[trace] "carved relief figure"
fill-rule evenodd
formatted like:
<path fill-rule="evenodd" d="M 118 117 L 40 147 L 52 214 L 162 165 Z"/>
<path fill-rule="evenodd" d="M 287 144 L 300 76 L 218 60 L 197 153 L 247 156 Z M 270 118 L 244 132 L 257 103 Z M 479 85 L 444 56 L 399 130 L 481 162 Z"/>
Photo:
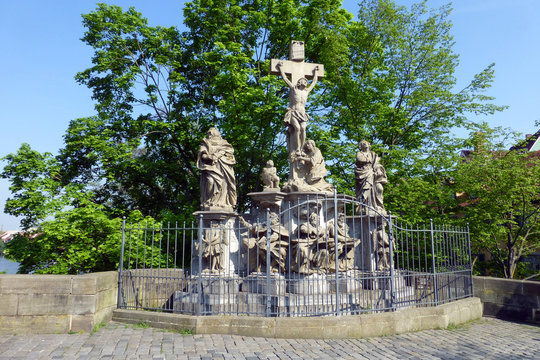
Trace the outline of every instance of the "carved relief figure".
<path fill-rule="evenodd" d="M 319 223 L 319 219 L 317 214 L 313 212 L 309 215 L 309 219 L 306 223 L 302 223 L 299 228 L 300 237 L 292 240 L 291 243 L 294 244 L 293 251 L 293 261 L 292 270 L 302 274 L 310 274 L 315 272 L 316 268 L 314 265 L 313 261 L 315 257 L 315 253 L 318 243 L 324 239 L 324 232 Z"/>
<path fill-rule="evenodd" d="M 384 270 L 386 271 L 390 269 L 390 241 L 388 236 L 384 228 L 383 224 L 379 224 L 376 230 L 372 231 L 372 241 L 373 249 L 376 250 L 377 256 L 377 270 Z M 391 242 L 395 251 L 395 241 Z"/>
<path fill-rule="evenodd" d="M 319 68 L 317 65 L 313 70 L 313 82 L 308 87 L 308 81 L 305 77 L 301 77 L 295 85 L 289 80 L 283 68 L 283 62 L 281 61 L 276 65 L 283 79 L 289 88 L 289 105 L 284 120 L 284 125 L 287 126 L 287 143 L 290 156 L 300 152 L 306 140 L 306 126 L 310 116 L 306 112 L 305 107 L 307 100 L 309 94 L 316 84 L 318 79 L 317 72 Z"/>
<path fill-rule="evenodd" d="M 278 176 L 277 177 L 276 169 L 272 160 L 268 160 L 264 169 L 263 167 L 262 178 L 263 182 L 265 191 L 274 190 L 279 190 L 279 182 L 280 180 Z"/>
<path fill-rule="evenodd" d="M 239 217 L 241 223 L 249 230 L 243 234 L 244 237 L 243 242 L 249 253 L 249 267 L 250 271 L 263 272 L 267 269 L 267 248 L 268 250 L 266 224 L 262 223 L 257 223 L 250 225 L 243 217 Z M 270 267 L 270 271 L 274 273 L 285 271 L 285 264 L 287 250 L 289 245 L 289 233 L 284 227 L 280 225 L 278 216 L 275 214 L 271 214 L 271 219 L 270 252 L 271 260 Z"/>
<path fill-rule="evenodd" d="M 324 159 L 320 150 L 316 146 L 314 140 L 308 140 L 303 147 L 304 152 L 299 156 L 296 157 L 296 161 L 301 163 L 298 165 L 304 166 L 306 169 L 304 181 L 312 188 L 309 190 L 322 191 L 333 191 L 333 187 L 325 181 L 324 176 L 325 178 L 327 172 Z"/>
<path fill-rule="evenodd" d="M 327 225 L 328 239 L 323 243 L 324 247 L 319 251 L 316 257 L 317 266 L 324 272 L 335 272 L 336 267 L 335 262 L 337 255 L 338 261 L 338 267 L 339 271 L 345 271 L 353 269 L 354 261 L 354 248 L 360 243 L 360 239 L 354 239 L 349 236 L 349 230 L 348 226 L 345 222 L 345 215 L 341 212 L 338 216 L 337 227 L 334 223 L 334 219 L 330 220 Z M 336 247 L 336 236 L 337 238 L 337 250 Z"/>
<path fill-rule="evenodd" d="M 221 236 L 221 232 L 217 223 L 213 223 L 209 229 L 205 229 L 202 236 L 202 259 L 209 264 L 209 268 L 203 270 L 203 272 L 223 272 L 225 269 L 225 265 L 223 259 L 223 254 L 227 248 L 228 242 L 226 236 Z M 195 251 L 198 256 L 200 249 L 199 242 L 195 242 Z"/>
<path fill-rule="evenodd" d="M 383 202 L 383 185 L 387 183 L 386 173 L 384 167 L 380 164 L 378 155 L 370 149 L 370 144 L 366 141 L 360 141 L 358 146 L 359 150 L 356 156 L 355 173 L 356 183 L 355 190 L 358 201 L 364 204 L 372 207 L 385 214 Z"/>
<path fill-rule="evenodd" d="M 235 164 L 234 149 L 226 140 L 222 138 L 219 132 L 216 128 L 212 127 L 207 131 L 207 137 L 202 140 L 198 155 L 197 166 L 201 171 L 200 191 L 201 193 L 201 205 L 204 210 L 211 210 L 215 208 L 223 208 L 231 211 L 236 204 L 237 196 L 235 178 L 233 167 Z"/>

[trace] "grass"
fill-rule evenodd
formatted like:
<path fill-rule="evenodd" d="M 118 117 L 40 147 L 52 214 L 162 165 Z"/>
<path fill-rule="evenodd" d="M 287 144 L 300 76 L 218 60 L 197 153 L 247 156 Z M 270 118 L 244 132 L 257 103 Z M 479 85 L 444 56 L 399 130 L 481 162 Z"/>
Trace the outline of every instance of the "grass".
<path fill-rule="evenodd" d="M 193 330 L 187 329 L 183 328 L 185 329 L 169 329 L 163 330 L 163 331 L 175 333 L 180 334 L 183 336 L 188 336 L 193 335 L 195 334 Z"/>
<path fill-rule="evenodd" d="M 107 324 L 102 322 L 100 323 L 95 325 L 91 333 L 92 334 L 93 334 L 98 331 L 98 330 L 106 325 Z"/>
<path fill-rule="evenodd" d="M 150 325 L 143 321 L 142 321 L 138 323 L 133 325 L 133 328 L 140 328 L 145 329 L 150 328 Z"/>
<path fill-rule="evenodd" d="M 480 319 L 475 319 L 459 324 L 450 324 L 445 328 L 440 328 L 436 330 L 448 330 L 452 331 L 465 330 L 469 329 L 472 325 L 479 324 L 485 321 L 486 320 Z"/>
<path fill-rule="evenodd" d="M 84 331 L 68 331 L 69 336 L 70 335 L 83 334 L 84 334 Z"/>

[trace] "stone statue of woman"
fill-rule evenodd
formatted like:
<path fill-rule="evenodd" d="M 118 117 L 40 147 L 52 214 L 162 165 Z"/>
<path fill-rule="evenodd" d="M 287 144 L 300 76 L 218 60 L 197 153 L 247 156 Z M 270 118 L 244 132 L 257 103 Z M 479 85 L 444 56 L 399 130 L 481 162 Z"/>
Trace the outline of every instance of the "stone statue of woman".
<path fill-rule="evenodd" d="M 218 130 L 214 126 L 207 131 L 207 137 L 202 139 L 198 155 L 197 166 L 201 171 L 200 189 L 201 195 L 201 205 L 204 210 L 225 210 L 232 211 L 237 202 L 237 196 L 235 178 L 233 167 L 235 164 L 234 149 L 226 140 L 222 138 Z"/>
<path fill-rule="evenodd" d="M 361 203 L 371 207 L 386 215 L 383 202 L 383 187 L 387 182 L 386 172 L 383 166 L 380 164 L 378 155 L 370 149 L 370 144 L 364 140 L 359 142 L 358 146 L 359 150 L 356 155 L 355 172 L 355 189 L 357 200 Z"/>

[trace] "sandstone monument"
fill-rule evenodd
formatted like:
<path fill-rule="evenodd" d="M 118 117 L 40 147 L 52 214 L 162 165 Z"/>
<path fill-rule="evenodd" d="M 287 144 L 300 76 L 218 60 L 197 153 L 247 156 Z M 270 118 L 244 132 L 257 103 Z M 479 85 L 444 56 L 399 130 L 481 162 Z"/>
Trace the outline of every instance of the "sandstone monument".
<path fill-rule="evenodd" d="M 326 179 L 327 168 L 324 156 L 314 140 L 307 138 L 310 117 L 306 108 L 308 99 L 325 75 L 323 65 L 305 62 L 303 41 L 292 41 L 288 59 L 271 59 L 270 74 L 283 81 L 289 92 L 289 103 L 276 122 L 283 122 L 287 141 L 288 177 L 280 180 L 273 159 L 267 159 L 261 174 L 263 189 L 247 194 L 251 208 L 243 214 L 236 213 L 237 191 L 235 173 L 235 150 L 214 126 L 201 141 L 197 162 L 200 173 L 200 210 L 194 213 L 196 221 L 189 226 L 133 228 L 123 232 L 122 250 L 126 245 L 130 252 L 125 263 L 135 268 L 120 274 L 119 298 L 123 308 L 161 310 L 196 315 L 246 315 L 272 317 L 318 316 L 373 313 L 417 306 L 432 306 L 472 295 L 472 273 L 468 230 L 432 224 L 421 228 L 397 223 L 396 218 L 385 209 L 383 192 L 388 179 L 380 158 L 367 141 L 359 138 L 357 155 L 350 159 L 349 179 L 355 181 L 354 192 L 342 194 Z M 151 246 L 152 255 L 156 248 L 159 264 L 146 264 L 146 255 Z M 173 262 L 175 268 L 169 269 L 169 261 Z"/>
<path fill-rule="evenodd" d="M 233 293 L 253 295 L 245 305 L 264 307 L 267 300 L 256 296 L 261 292 L 284 296 L 299 303 L 293 312 L 301 313 L 308 294 L 326 294 L 329 298 L 316 306 L 323 306 L 328 301 L 347 301 L 343 296 L 364 287 L 375 289 L 389 284 L 363 283 L 355 278 L 360 274 L 391 271 L 392 261 L 389 255 L 391 243 L 385 228 L 387 220 L 383 202 L 383 187 L 386 182 L 386 173 L 377 156 L 366 141 L 360 141 L 354 170 L 356 181 L 356 199 L 337 194 L 334 186 L 326 181 L 327 170 L 323 155 L 313 140 L 306 138 L 306 129 L 310 118 L 305 108 L 309 94 L 324 75 L 324 65 L 305 63 L 303 42 L 293 41 L 290 47 L 290 60 L 272 59 L 270 73 L 281 77 L 289 89 L 289 105 L 284 114 L 288 153 L 289 175 L 282 188 L 272 160 L 268 160 L 262 172 L 263 192 L 249 193 L 253 206 L 249 214 L 239 215 L 234 212 L 237 197 L 234 173 L 234 149 L 220 134 L 216 128 L 209 128 L 207 137 L 202 140 L 197 164 L 201 172 L 201 210 L 196 213 L 201 227 L 199 243 L 194 248 L 192 263 L 192 274 L 205 274 L 203 279 L 195 277 L 205 291 L 216 298 L 217 304 L 227 303 L 222 295 L 222 288 Z M 351 211 L 351 203 L 356 203 L 356 213 Z"/>

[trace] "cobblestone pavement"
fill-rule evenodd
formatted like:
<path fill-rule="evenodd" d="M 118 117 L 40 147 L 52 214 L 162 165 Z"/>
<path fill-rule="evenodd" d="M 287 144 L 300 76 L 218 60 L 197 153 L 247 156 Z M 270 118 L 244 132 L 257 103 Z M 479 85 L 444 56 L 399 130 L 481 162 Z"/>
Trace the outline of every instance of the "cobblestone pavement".
<path fill-rule="evenodd" d="M 223 335 L 183 335 L 179 333 L 112 322 L 91 334 L 8 336 L 0 336 L 0 359 L 199 359 L 393 359 L 540 359 L 540 327 L 484 318 L 478 321 L 447 330 L 432 330 L 406 334 L 365 339 L 323 340 L 272 339 Z"/>

